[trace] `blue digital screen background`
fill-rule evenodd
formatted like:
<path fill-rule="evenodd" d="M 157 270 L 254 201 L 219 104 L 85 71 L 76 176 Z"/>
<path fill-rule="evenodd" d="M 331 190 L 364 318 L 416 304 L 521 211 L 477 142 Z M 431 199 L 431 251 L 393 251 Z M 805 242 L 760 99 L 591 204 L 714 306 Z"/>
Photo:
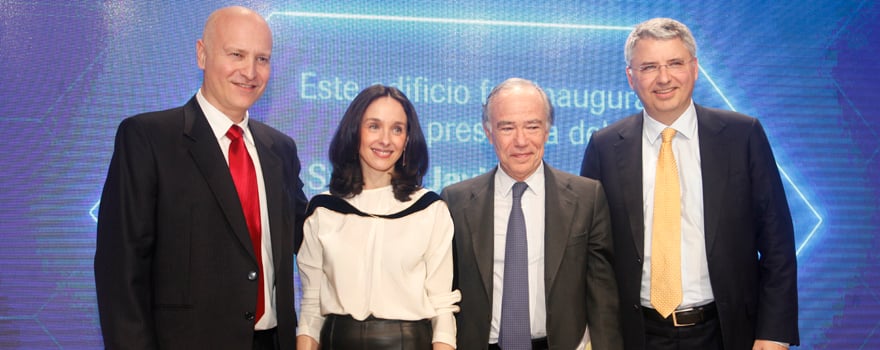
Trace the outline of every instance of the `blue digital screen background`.
<path fill-rule="evenodd" d="M 880 7 L 873 1 L 822 1 L 794 2 L 710 1 L 699 4 L 687 1 L 504 2 L 388 1 L 244 1 L 267 17 L 274 34 L 273 70 L 267 94 L 250 110 L 252 115 L 297 139 L 307 196 L 326 190 L 330 172 L 326 156 L 330 138 L 349 101 L 361 89 L 373 83 L 393 84 L 405 91 L 415 105 L 430 145 L 431 166 L 424 184 L 434 190 L 492 169 L 497 161 L 479 126 L 481 104 L 490 87 L 513 75 L 535 80 L 552 95 L 557 119 L 544 157 L 551 165 L 577 174 L 590 132 L 642 109 L 624 75 L 623 44 L 633 24 L 658 16 L 675 18 L 689 25 L 697 40 L 701 70 L 694 96 L 697 104 L 739 111 L 759 118 L 767 131 L 785 183 L 797 234 L 801 342 L 804 349 L 880 349 L 880 218 L 880 154 L 880 64 Z M 92 263 L 95 238 L 95 214 L 118 124 L 126 116 L 183 105 L 197 90 L 202 79 L 195 60 L 195 46 L 207 15 L 227 2 L 39 1 L 0 1 L 0 60 L 5 68 L 0 89 L 2 125 L 0 235 L 0 349 L 92 349 L 102 347 L 95 298 Z"/>

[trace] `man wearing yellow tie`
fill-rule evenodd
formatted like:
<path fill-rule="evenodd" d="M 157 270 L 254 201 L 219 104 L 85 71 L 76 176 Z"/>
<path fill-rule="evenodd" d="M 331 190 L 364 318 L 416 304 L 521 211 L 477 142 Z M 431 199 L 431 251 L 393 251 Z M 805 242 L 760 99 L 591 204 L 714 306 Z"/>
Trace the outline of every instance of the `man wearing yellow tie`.
<path fill-rule="evenodd" d="M 773 154 L 761 124 L 754 118 L 734 112 L 703 107 L 694 103 L 691 97 L 699 72 L 695 40 L 686 25 L 668 18 L 655 18 L 637 25 L 625 44 L 626 76 L 644 106 L 644 112 L 627 117 L 593 134 L 585 152 L 580 175 L 601 180 L 609 203 L 615 251 L 615 270 L 619 288 L 621 320 L 626 349 L 782 349 L 798 344 L 796 260 L 792 220 Z"/>

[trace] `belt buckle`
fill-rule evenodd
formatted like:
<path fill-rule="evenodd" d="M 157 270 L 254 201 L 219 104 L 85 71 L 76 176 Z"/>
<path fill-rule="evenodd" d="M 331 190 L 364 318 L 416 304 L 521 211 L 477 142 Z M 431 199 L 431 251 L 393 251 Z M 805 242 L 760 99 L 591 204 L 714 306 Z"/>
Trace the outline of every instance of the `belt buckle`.
<path fill-rule="evenodd" d="M 672 315 L 673 323 L 675 327 L 683 327 L 692 326 L 696 324 L 697 323 L 679 323 L 677 320 L 677 316 L 676 316 L 678 312 L 685 312 L 694 310 L 696 308 L 691 308 L 680 310 L 673 310 Z"/>

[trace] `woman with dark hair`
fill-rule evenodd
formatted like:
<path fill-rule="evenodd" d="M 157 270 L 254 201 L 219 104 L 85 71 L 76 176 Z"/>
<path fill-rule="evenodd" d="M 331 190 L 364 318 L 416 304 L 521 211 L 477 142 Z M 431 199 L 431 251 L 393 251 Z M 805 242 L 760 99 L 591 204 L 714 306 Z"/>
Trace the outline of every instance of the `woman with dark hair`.
<path fill-rule="evenodd" d="M 452 248 L 453 224 L 446 205 L 437 194 L 422 188 L 422 179 L 428 168 L 427 145 L 414 108 L 404 94 L 394 87 L 374 85 L 360 92 L 350 104 L 331 142 L 329 155 L 333 168 L 329 192 L 315 196 L 310 202 L 304 229 L 304 241 L 297 257 L 303 291 L 297 341 L 298 349 L 337 349 L 453 349 L 456 344 L 456 327 L 453 313 L 458 311 L 459 292 L 452 290 L 453 265 Z"/>

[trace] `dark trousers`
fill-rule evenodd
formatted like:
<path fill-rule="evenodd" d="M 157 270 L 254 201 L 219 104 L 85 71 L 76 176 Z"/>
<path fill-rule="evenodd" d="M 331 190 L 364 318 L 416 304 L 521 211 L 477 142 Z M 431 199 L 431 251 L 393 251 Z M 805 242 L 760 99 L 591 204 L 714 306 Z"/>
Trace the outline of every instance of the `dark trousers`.
<path fill-rule="evenodd" d="M 271 328 L 273 329 L 259 331 L 255 331 L 254 335 L 253 344 L 253 350 L 279 350 L 279 347 L 277 335 L 277 328 Z"/>
<path fill-rule="evenodd" d="M 677 327 L 673 325 L 671 317 L 665 320 L 660 319 L 659 315 L 651 315 L 650 312 L 656 313 L 656 311 L 648 309 L 651 311 L 646 311 L 645 319 L 646 339 L 646 349 L 651 350 L 723 350 L 723 346 L 719 320 L 716 314 L 713 314 L 698 323 L 689 326 Z"/>
<path fill-rule="evenodd" d="M 430 320 L 407 321 L 380 319 L 372 316 L 363 321 L 358 321 L 348 315 L 328 315 L 323 323 L 320 338 L 321 350 L 380 350 L 389 349 L 412 350 L 432 350 L 432 326 Z"/>
<path fill-rule="evenodd" d="M 546 350 L 549 348 L 547 338 L 543 337 L 538 339 L 532 339 L 532 343 L 531 350 Z M 488 345 L 488 350 L 504 350 L 496 343 Z"/>

